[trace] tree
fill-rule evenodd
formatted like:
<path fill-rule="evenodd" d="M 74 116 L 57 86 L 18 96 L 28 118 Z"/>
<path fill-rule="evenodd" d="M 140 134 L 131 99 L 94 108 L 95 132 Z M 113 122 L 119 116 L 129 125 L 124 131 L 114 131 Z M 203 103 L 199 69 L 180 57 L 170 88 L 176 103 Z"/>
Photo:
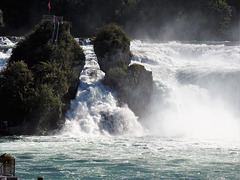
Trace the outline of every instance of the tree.
<path fill-rule="evenodd" d="M 1 71 L 0 78 L 0 107 L 2 114 L 3 112 L 2 117 L 7 117 L 6 121 L 7 120 L 9 120 L 11 125 L 18 125 L 23 122 L 24 118 L 29 113 L 27 112 L 31 112 L 31 107 L 29 106 L 29 102 L 32 96 L 34 91 L 33 86 L 33 76 L 32 72 L 28 69 L 27 65 L 22 61 L 18 61 L 20 62 L 15 62 L 13 63 L 2 72 Z"/>

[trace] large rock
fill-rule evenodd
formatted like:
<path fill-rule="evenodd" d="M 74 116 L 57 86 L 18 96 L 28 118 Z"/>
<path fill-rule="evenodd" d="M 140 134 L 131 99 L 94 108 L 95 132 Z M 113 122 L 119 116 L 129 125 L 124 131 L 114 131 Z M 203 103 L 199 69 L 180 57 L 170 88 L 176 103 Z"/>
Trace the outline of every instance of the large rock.
<path fill-rule="evenodd" d="M 85 57 L 82 49 L 70 34 L 70 22 L 64 22 L 60 24 L 57 42 L 53 44 L 51 38 L 54 30 L 53 22 L 49 21 L 41 21 L 36 27 L 34 31 L 22 39 L 13 50 L 12 55 L 6 68 L 1 74 L 0 79 L 0 96 L 1 100 L 0 105 L 0 109 L 3 110 L 3 117 L 7 117 L 10 126 L 16 126 L 14 132 L 21 134 L 41 134 L 55 129 L 60 127 L 64 120 L 65 114 L 71 99 L 75 98 L 79 82 L 79 76 L 85 63 Z"/>
<path fill-rule="evenodd" d="M 100 29 L 94 41 L 94 49 L 97 56 L 100 67 L 105 73 L 105 78 L 103 82 L 106 85 L 117 92 L 118 96 L 119 104 L 127 104 L 134 113 L 139 116 L 143 116 L 150 100 L 152 94 L 153 86 L 153 80 L 152 73 L 146 70 L 143 65 L 135 64 L 129 65 L 131 61 L 130 40 L 125 32 L 119 27 L 115 25 L 111 24 Z"/>
<path fill-rule="evenodd" d="M 119 27 L 118 26 L 113 24 L 108 24 L 110 25 L 107 25 L 101 29 L 99 31 L 95 39 L 94 40 L 94 50 L 97 56 L 99 65 L 100 65 L 100 69 L 106 73 L 109 69 L 116 67 L 118 67 L 124 65 L 128 66 L 130 64 L 131 60 L 130 44 L 130 40 L 126 33 Z"/>
<path fill-rule="evenodd" d="M 98 57 L 98 62 L 100 66 L 100 68 L 103 72 L 107 72 L 110 69 L 116 67 L 118 67 L 124 64 L 127 65 L 129 65 L 131 61 L 130 52 L 130 51 L 125 52 L 123 49 L 124 48 L 113 48 L 111 52 L 107 52 L 103 57 L 99 56 Z"/>
<path fill-rule="evenodd" d="M 129 108 L 138 116 L 141 117 L 146 113 L 147 107 L 151 97 L 153 88 L 153 81 L 152 72 L 146 70 L 144 66 L 137 64 L 133 64 L 125 68 L 118 68 L 118 67 L 110 69 L 106 74 L 104 81 L 104 85 L 105 84 L 109 86 L 116 91 L 117 91 L 120 104 L 124 103 L 128 104 Z"/>

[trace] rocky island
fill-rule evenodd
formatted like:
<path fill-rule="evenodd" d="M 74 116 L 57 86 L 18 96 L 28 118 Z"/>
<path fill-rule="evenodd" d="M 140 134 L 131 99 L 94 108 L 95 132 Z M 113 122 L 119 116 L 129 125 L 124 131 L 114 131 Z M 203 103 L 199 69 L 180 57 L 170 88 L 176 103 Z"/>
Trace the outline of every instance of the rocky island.
<path fill-rule="evenodd" d="M 108 86 L 112 89 L 117 92 L 118 96 L 118 100 L 120 105 L 124 103 L 128 105 L 131 110 L 139 117 L 143 116 L 146 111 L 148 104 L 152 94 L 153 86 L 153 81 L 152 72 L 146 70 L 145 67 L 139 64 L 132 64 L 130 65 L 132 54 L 130 50 L 130 40 L 127 34 L 118 26 L 114 24 L 108 24 L 99 30 L 95 39 L 94 40 L 94 50 L 97 56 L 99 65 L 101 70 L 105 72 L 105 77 L 103 83 Z"/>
<path fill-rule="evenodd" d="M 70 34 L 70 30 L 71 24 L 68 22 L 59 22 L 58 36 L 56 42 L 51 42 L 56 21 L 43 20 L 38 24 L 33 32 L 23 38 L 13 50 L 7 66 L 0 74 L 0 108 L 3 114 L 2 117 L 6 118 L 13 134 L 37 134 L 37 135 L 49 133 L 53 130 L 57 129 L 63 124 L 66 111 L 69 106 L 70 100 L 75 98 L 79 82 L 79 76 L 85 63 L 85 57 L 82 49 Z"/>
<path fill-rule="evenodd" d="M 67 22 L 60 22 L 58 36 L 54 35 L 56 22 L 49 20 L 42 20 L 36 27 L 34 31 L 22 39 L 13 50 L 7 66 L 1 73 L 0 78 L 0 97 L 1 99 L 0 106 L 8 124 L 7 134 L 32 134 L 41 135 L 48 134 L 60 128 L 65 123 L 65 115 L 69 107 L 71 100 L 75 98 L 79 83 L 79 77 L 85 63 L 85 57 L 82 49 L 71 35 L 70 30 L 71 23 Z M 110 87 L 117 95 L 119 106 L 126 104 L 138 117 L 142 117 L 145 113 L 152 94 L 153 86 L 153 80 L 152 73 L 139 64 L 130 64 L 132 55 L 130 48 L 130 40 L 126 33 L 118 26 L 114 24 L 109 24 L 99 30 L 96 37 L 93 41 L 94 45 L 94 50 L 97 56 L 100 69 L 106 74 L 102 84 Z"/>

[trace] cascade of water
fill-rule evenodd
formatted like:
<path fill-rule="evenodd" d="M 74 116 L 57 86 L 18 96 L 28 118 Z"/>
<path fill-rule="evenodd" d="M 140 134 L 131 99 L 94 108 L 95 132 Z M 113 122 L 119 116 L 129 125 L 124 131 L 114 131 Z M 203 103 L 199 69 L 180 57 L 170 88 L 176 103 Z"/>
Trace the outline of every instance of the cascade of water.
<path fill-rule="evenodd" d="M 142 126 L 147 129 L 154 134 L 177 136 L 179 135 L 190 136 L 224 137 L 229 136 L 240 137 L 240 116 L 239 112 L 240 106 L 240 45 L 229 42 L 207 42 L 203 43 L 193 42 L 179 42 L 157 43 L 137 40 L 131 42 L 131 50 L 134 55 L 132 61 L 136 63 L 140 63 L 153 72 L 154 84 L 154 92 L 151 103 L 149 107 L 149 113 L 145 115 L 145 121 L 140 125 L 137 118 L 127 106 L 118 108 L 114 93 L 101 83 L 104 74 L 100 69 L 90 41 L 86 39 L 84 42 L 83 48 L 86 55 L 86 64 L 80 78 L 81 84 L 78 91 L 76 99 L 71 102 L 71 109 L 68 113 L 65 126 L 61 133 L 68 136 L 77 136 L 84 134 L 138 134 L 143 132 Z M 14 45 L 14 44 L 1 44 L 0 59 L 0 70 L 5 67 Z M 6 46 L 11 46 L 6 50 Z"/>
<path fill-rule="evenodd" d="M 212 43 L 210 42 L 203 44 L 196 43 L 194 44 L 174 42 L 168 43 L 155 43 L 136 41 L 131 42 L 131 49 L 134 55 L 134 61 L 141 63 L 148 69 L 153 71 L 155 86 L 155 90 L 150 107 L 149 114 L 146 115 L 146 119 L 143 126 L 160 135 L 210 137 L 226 137 L 230 136 L 239 137 L 240 133 L 240 116 L 239 112 L 240 106 L 240 86 L 239 82 L 240 78 L 240 49 L 239 45 L 231 44 L 227 42 Z"/>
<path fill-rule="evenodd" d="M 12 49 L 16 43 L 14 43 L 7 38 L 5 37 L 0 37 L 0 71 L 5 67 L 8 60 L 11 55 L 12 51 Z"/>
<path fill-rule="evenodd" d="M 64 128 L 61 134 L 68 136 L 77 136 L 86 134 L 90 135 L 109 134 L 137 134 L 142 132 L 142 126 L 137 122 L 137 118 L 131 110 L 127 107 L 118 107 L 117 102 L 113 93 L 106 87 L 102 85 L 101 81 L 105 74 L 100 70 L 97 60 L 96 56 L 93 50 L 93 46 L 88 43 L 90 42 L 86 40 L 84 45 L 82 47 L 85 53 L 86 57 L 86 63 L 82 72 L 80 76 L 80 87 L 79 87 L 76 99 L 72 101 L 71 105 L 71 109 L 68 113 L 68 117 Z"/>
<path fill-rule="evenodd" d="M 6 37 L 0 37 L 0 48 L 2 46 L 6 46 L 11 47 L 15 45 L 15 43 L 14 43 Z"/>

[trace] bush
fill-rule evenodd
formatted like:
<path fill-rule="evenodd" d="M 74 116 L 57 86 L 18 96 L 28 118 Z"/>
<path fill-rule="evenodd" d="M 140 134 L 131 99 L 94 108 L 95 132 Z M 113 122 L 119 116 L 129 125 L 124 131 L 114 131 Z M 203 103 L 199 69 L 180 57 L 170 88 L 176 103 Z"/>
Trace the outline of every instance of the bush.
<path fill-rule="evenodd" d="M 56 96 L 55 96 L 53 88 L 50 84 L 41 84 L 40 86 L 36 88 L 34 95 L 31 100 L 31 104 L 32 110 L 31 114 L 29 115 L 31 122 L 30 122 L 35 129 L 35 132 L 29 132 L 32 133 L 36 133 L 40 134 L 45 131 L 47 131 L 58 128 L 59 119 L 61 118 L 62 110 L 61 111 L 62 105 L 62 103 L 60 99 Z"/>
<path fill-rule="evenodd" d="M 50 85 L 53 87 L 54 93 L 57 96 L 61 96 L 65 93 L 67 92 L 69 84 L 68 73 L 70 73 L 70 72 L 60 69 L 60 65 L 54 61 L 53 63 L 45 62 L 41 62 L 33 67 L 32 69 L 34 73 L 35 80 L 35 84 L 36 86 L 40 86 L 44 84 Z"/>
<path fill-rule="evenodd" d="M 52 34 L 53 28 L 51 24 L 49 22 L 45 21 L 41 21 L 35 28 L 35 29 L 31 34 L 27 35 L 24 39 L 20 41 L 14 49 L 13 48 L 12 54 L 9 60 L 9 64 L 20 60 L 24 60 L 25 63 L 30 67 L 31 67 L 41 61 L 48 61 L 51 57 L 51 55 L 54 49 L 54 47 L 50 45 L 50 41 Z"/>
<path fill-rule="evenodd" d="M 119 67 L 111 68 L 105 75 L 105 77 L 103 83 L 109 86 L 115 90 L 117 90 L 121 89 L 121 86 L 122 88 L 124 81 L 125 83 L 125 79 L 127 75 L 127 67 L 125 66 L 123 67 Z"/>
<path fill-rule="evenodd" d="M 31 130 L 22 133 L 33 133 L 42 131 L 44 129 L 52 129 L 57 128 L 57 123 L 61 115 L 61 110 L 62 102 L 56 95 L 53 86 L 57 85 L 51 81 L 58 78 L 51 73 L 47 74 L 43 69 L 43 79 L 47 77 L 47 80 L 42 83 L 39 82 L 37 83 L 34 82 L 34 76 L 27 66 L 23 61 L 19 61 L 13 63 L 1 73 L 0 84 L 0 96 L 1 100 L 0 102 L 0 106 L 3 111 L 2 116 L 8 118 L 10 126 L 15 126 L 19 125 L 24 122 L 31 126 Z M 39 73 L 42 69 L 38 69 Z"/>
<path fill-rule="evenodd" d="M 31 111 L 31 107 L 29 105 L 30 100 L 34 93 L 34 81 L 33 83 L 34 78 L 32 73 L 28 68 L 26 64 L 22 61 L 18 61 L 20 62 L 15 62 L 13 63 L 9 66 L 2 72 L 1 71 L 0 82 L 0 108 L 2 112 L 2 117 L 6 117 L 6 120 L 9 120 L 9 123 L 13 125 L 17 125 L 23 122 L 23 121 L 27 114 Z"/>
<path fill-rule="evenodd" d="M 106 54 L 114 52 L 114 49 L 122 49 L 124 53 L 125 52 L 128 52 L 130 48 L 129 49 L 130 44 L 130 40 L 127 34 L 118 26 L 114 24 L 109 24 L 98 30 L 96 37 L 94 41 L 94 50 L 97 56 L 102 57 Z"/>
<path fill-rule="evenodd" d="M 99 65 L 101 70 L 106 73 L 110 69 L 116 67 L 124 66 L 128 66 L 130 64 L 131 60 L 132 53 L 130 51 L 130 40 L 126 33 L 118 26 L 114 24 L 108 24 L 99 30 L 96 37 L 93 41 L 94 46 L 94 50 L 97 56 Z"/>

